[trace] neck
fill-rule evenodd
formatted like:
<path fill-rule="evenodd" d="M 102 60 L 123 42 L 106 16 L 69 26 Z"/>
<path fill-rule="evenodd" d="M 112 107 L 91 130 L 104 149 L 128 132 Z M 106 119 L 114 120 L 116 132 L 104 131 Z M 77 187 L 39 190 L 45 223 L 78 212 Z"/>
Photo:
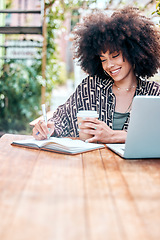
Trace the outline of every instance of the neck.
<path fill-rule="evenodd" d="M 136 88 L 136 84 L 133 84 L 129 86 L 124 87 L 126 86 L 121 87 L 114 83 L 113 85 L 117 88 L 117 90 L 121 91 L 119 90 L 129 91 Z"/>
<path fill-rule="evenodd" d="M 119 81 L 114 81 L 113 87 L 114 86 L 116 87 L 114 88 L 120 91 L 121 90 L 126 91 L 130 91 L 136 88 L 137 84 L 137 79 L 135 75 L 131 72 L 130 73 L 127 77 Z"/>

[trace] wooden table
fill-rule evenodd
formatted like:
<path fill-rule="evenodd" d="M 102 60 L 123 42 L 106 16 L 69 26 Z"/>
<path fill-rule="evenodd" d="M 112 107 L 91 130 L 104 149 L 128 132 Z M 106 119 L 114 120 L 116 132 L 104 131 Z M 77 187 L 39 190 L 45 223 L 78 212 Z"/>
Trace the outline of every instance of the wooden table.
<path fill-rule="evenodd" d="M 124 160 L 116 155 L 108 149 L 97 150 L 90 152 L 73 156 L 15 147 L 10 145 L 13 140 L 24 139 L 24 136 L 6 134 L 0 140 L 0 239 L 4 240 L 108 240 L 160 240 L 160 159 L 130 161 Z"/>

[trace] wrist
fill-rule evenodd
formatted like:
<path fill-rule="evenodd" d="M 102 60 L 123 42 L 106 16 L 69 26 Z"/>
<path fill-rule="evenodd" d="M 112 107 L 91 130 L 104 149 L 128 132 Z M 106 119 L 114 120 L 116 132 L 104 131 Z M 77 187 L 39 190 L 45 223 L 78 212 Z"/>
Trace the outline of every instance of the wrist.
<path fill-rule="evenodd" d="M 113 133 L 111 138 L 111 142 L 114 143 L 125 143 L 127 135 L 127 132 L 123 130 L 113 130 Z"/>

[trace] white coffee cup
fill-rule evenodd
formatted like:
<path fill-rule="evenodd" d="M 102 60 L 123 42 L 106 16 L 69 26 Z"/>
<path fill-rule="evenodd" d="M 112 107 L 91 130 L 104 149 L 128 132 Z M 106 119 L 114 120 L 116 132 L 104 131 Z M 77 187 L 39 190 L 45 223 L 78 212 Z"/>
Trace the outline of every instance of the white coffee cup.
<path fill-rule="evenodd" d="M 97 118 L 97 120 L 99 116 L 97 112 L 98 111 L 90 110 L 82 110 L 78 112 L 77 115 L 78 122 L 78 126 L 80 126 L 80 125 L 83 121 L 84 119 L 89 117 L 90 118 Z M 82 140 L 86 140 L 94 136 L 90 134 L 82 133 L 80 130 L 79 135 L 80 139 Z"/>

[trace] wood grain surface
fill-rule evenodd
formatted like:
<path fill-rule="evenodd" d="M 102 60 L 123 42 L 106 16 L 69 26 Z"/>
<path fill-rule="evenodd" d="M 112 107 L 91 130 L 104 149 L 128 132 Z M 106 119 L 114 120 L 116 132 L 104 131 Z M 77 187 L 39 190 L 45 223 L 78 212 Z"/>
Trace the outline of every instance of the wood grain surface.
<path fill-rule="evenodd" d="M 23 139 L 31 136 L 5 134 L 0 140 L 0 240 L 160 240 L 160 159 L 136 160 L 124 160 L 112 152 L 107 148 L 73 156 L 37 150 L 16 147 L 10 145 L 13 140 Z"/>

